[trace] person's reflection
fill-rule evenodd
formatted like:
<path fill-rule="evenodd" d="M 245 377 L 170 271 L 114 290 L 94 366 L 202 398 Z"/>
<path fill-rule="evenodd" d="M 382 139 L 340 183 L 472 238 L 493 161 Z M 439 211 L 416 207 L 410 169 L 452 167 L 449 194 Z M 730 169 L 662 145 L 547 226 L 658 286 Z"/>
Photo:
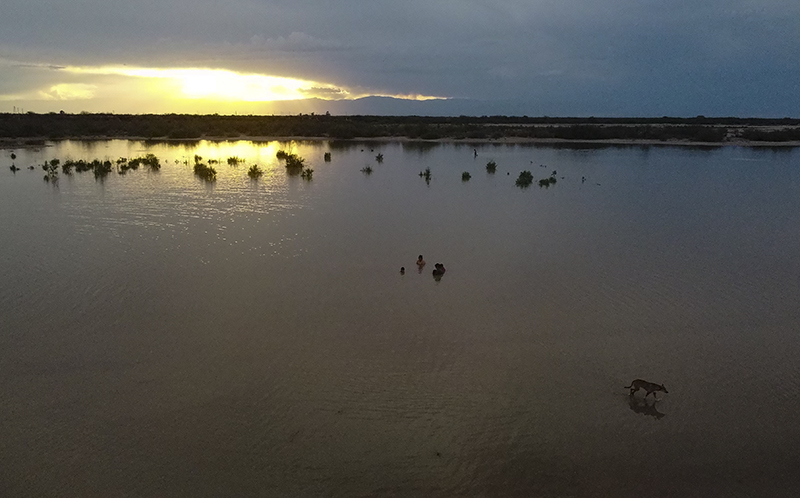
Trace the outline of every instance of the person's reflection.
<path fill-rule="evenodd" d="M 652 416 L 657 420 L 663 418 L 666 414 L 659 412 L 656 407 L 656 400 L 651 404 L 648 403 L 646 399 L 640 399 L 634 396 L 629 396 L 629 408 L 636 413 Z"/>
<path fill-rule="evenodd" d="M 440 281 L 446 270 L 443 264 L 439 263 L 436 263 L 434 269 L 432 273 L 434 280 L 439 281 Z"/>

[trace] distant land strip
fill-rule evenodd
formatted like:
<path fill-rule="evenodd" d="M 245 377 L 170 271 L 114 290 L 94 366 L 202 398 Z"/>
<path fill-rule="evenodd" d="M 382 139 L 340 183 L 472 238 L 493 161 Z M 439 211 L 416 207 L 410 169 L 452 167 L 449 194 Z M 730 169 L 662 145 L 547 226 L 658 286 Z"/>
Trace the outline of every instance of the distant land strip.
<path fill-rule="evenodd" d="M 471 116 L 456 117 L 336 115 L 309 114 L 269 116 L 255 115 L 117 114 L 84 113 L 78 114 L 54 113 L 42 114 L 30 113 L 0 113 L 0 137 L 4 142 L 23 143 L 33 140 L 91 139 L 109 138 L 153 140 L 244 140 L 304 138 L 343 140 L 362 139 L 393 139 L 453 141 L 574 142 L 643 143 L 732 145 L 800 145 L 800 119 L 788 118 L 775 119 L 767 118 L 709 117 L 680 118 L 676 117 L 647 118 Z"/>

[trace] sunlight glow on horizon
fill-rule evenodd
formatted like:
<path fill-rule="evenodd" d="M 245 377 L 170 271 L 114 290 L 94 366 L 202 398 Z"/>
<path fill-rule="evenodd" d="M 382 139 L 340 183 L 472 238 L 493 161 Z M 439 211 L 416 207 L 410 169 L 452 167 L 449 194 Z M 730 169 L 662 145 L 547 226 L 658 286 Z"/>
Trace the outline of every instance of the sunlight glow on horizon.
<path fill-rule="evenodd" d="M 89 67 L 67 66 L 59 69 L 69 73 L 104 76 L 123 76 L 146 81 L 149 91 L 156 90 L 173 99 L 186 99 L 225 102 L 267 102 L 316 98 L 324 100 L 350 100 L 370 96 L 382 96 L 410 100 L 430 100 L 443 98 L 416 94 L 406 95 L 395 95 L 383 93 L 367 93 L 353 94 L 346 89 L 332 84 L 306 80 L 250 73 L 244 74 L 224 69 L 184 68 L 151 68 L 119 66 L 109 66 Z M 81 97 L 87 98 L 84 92 Z"/>

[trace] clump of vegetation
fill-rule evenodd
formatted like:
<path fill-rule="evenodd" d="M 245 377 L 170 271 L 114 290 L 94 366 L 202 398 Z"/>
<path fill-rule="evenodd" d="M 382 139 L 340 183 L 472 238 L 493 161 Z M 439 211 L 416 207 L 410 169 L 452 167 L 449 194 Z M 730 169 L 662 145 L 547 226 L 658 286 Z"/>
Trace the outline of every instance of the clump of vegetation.
<path fill-rule="evenodd" d="M 141 165 L 148 167 L 152 171 L 156 171 L 160 170 L 161 166 L 160 161 L 154 154 L 148 154 L 143 157 L 138 157 L 130 160 L 127 164 L 127 169 L 131 169 L 136 170 Z M 200 156 L 194 156 L 197 158 Z"/>
<path fill-rule="evenodd" d="M 207 181 L 216 181 L 216 171 L 214 168 L 203 163 L 196 163 L 194 166 L 194 173 L 199 177 Z"/>
<path fill-rule="evenodd" d="M 384 157 L 382 153 L 378 153 L 375 158 L 378 163 L 382 163 L 384 158 Z"/>
<path fill-rule="evenodd" d="M 285 161 L 285 163 L 287 170 L 290 175 L 294 175 L 301 174 L 305 165 L 305 159 L 293 153 L 288 153 L 282 150 L 279 150 L 276 155 L 277 158 Z"/>
<path fill-rule="evenodd" d="M 155 155 L 151 154 L 147 154 L 141 161 L 141 163 L 150 168 L 151 171 L 158 171 L 161 167 L 159 159 Z"/>
<path fill-rule="evenodd" d="M 286 159 L 286 167 L 290 169 L 302 169 L 305 164 L 305 159 L 297 155 L 291 154 Z"/>
<path fill-rule="evenodd" d="M 420 172 L 419 176 L 425 179 L 426 183 L 429 183 L 432 177 L 431 171 L 429 167 L 428 168 L 427 166 L 425 170 Z"/>
<path fill-rule="evenodd" d="M 469 172 L 463 172 L 462 175 L 462 181 L 469 181 L 471 178 L 471 176 Z"/>
<path fill-rule="evenodd" d="M 556 180 L 554 176 L 549 177 L 551 178 L 542 178 L 539 182 L 539 186 L 542 187 L 548 187 L 551 185 L 555 185 L 557 180 Z"/>
<path fill-rule="evenodd" d="M 13 164 L 10 166 L 10 170 L 15 174 L 19 169 Z"/>
<path fill-rule="evenodd" d="M 231 166 L 236 166 L 241 163 L 245 162 L 244 159 L 240 158 L 237 156 L 232 156 L 227 158 L 227 164 Z"/>
<path fill-rule="evenodd" d="M 95 179 L 104 179 L 112 170 L 112 162 L 109 160 L 107 160 L 102 162 L 96 161 L 100 164 L 95 164 L 93 168 Z"/>
<path fill-rule="evenodd" d="M 202 162 L 202 157 L 195 154 L 195 160 L 194 171 L 195 175 L 209 182 L 216 180 L 216 170 L 212 167 Z"/>
<path fill-rule="evenodd" d="M 253 164 L 249 169 L 247 173 L 247 174 L 251 179 L 255 180 L 262 176 L 263 172 L 257 164 Z"/>
<path fill-rule="evenodd" d="M 16 154 L 12 152 L 10 156 L 12 160 L 15 160 L 17 156 L 16 155 Z"/>
<path fill-rule="evenodd" d="M 324 161 L 326 162 L 330 162 L 331 160 L 331 152 L 325 152 L 324 155 Z"/>
<path fill-rule="evenodd" d="M 365 167 L 360 170 L 360 171 L 368 175 L 372 174 L 373 170 L 373 169 L 370 165 L 366 165 Z"/>
<path fill-rule="evenodd" d="M 487 172 L 492 174 L 496 172 L 497 165 L 495 161 L 494 160 L 490 160 L 486 165 L 486 170 Z"/>
<path fill-rule="evenodd" d="M 531 172 L 526 170 L 520 173 L 515 183 L 519 187 L 527 187 L 531 185 L 533 181 L 533 176 Z"/>
<path fill-rule="evenodd" d="M 122 175 L 126 174 L 127 170 L 131 169 L 131 165 L 128 163 L 128 159 L 124 157 L 119 157 L 116 162 L 118 174 Z M 137 169 L 135 167 L 138 167 L 138 163 L 137 163 L 133 169 Z"/>
<path fill-rule="evenodd" d="M 53 159 L 48 162 L 45 162 L 42 166 L 43 170 L 45 171 L 44 180 L 48 182 L 56 182 L 58 179 L 58 166 L 61 161 L 57 159 Z"/>
<path fill-rule="evenodd" d="M 300 176 L 306 180 L 311 180 L 313 175 L 313 171 L 315 171 L 311 168 L 306 168 L 301 172 Z"/>

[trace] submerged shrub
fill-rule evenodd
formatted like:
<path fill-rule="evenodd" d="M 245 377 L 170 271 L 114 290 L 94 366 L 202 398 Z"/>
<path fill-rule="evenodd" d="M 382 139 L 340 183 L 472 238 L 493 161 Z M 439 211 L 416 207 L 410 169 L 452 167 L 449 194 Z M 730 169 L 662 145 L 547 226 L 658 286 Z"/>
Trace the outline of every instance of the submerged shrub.
<path fill-rule="evenodd" d="M 214 168 L 203 163 L 197 162 L 194 167 L 194 173 L 199 177 L 207 181 L 216 181 L 216 171 Z"/>
<path fill-rule="evenodd" d="M 95 179 L 102 179 L 106 177 L 112 170 L 112 165 L 111 161 L 107 160 L 102 162 L 97 161 L 97 164 L 94 164 L 93 170 Z"/>
<path fill-rule="evenodd" d="M 289 154 L 285 159 L 286 163 L 286 167 L 292 169 L 296 168 L 301 170 L 304 166 L 305 159 L 293 154 Z"/>
<path fill-rule="evenodd" d="M 495 173 L 496 171 L 497 165 L 495 161 L 491 159 L 486 165 L 486 171 L 489 173 Z"/>
<path fill-rule="evenodd" d="M 515 183 L 519 187 L 526 187 L 530 186 L 533 181 L 533 176 L 531 172 L 526 170 L 520 173 Z"/>
<path fill-rule="evenodd" d="M 232 166 L 236 166 L 239 164 L 244 162 L 244 159 L 242 159 L 236 156 L 232 156 L 227 158 L 227 164 Z"/>
<path fill-rule="evenodd" d="M 152 171 L 157 171 L 161 169 L 160 160 L 153 154 L 150 153 L 143 157 L 139 157 L 132 159 L 128 163 L 128 168 L 134 170 L 138 169 L 139 165 L 143 165 L 147 167 Z M 198 158 L 203 159 L 199 156 L 195 156 L 196 163 Z"/>
<path fill-rule="evenodd" d="M 469 172 L 463 172 L 462 175 L 462 181 L 467 181 L 471 179 L 471 176 Z"/>
<path fill-rule="evenodd" d="M 264 174 L 263 173 L 263 172 L 258 165 L 254 164 L 249 169 L 247 173 L 248 176 L 252 179 L 257 179 Z"/>
<path fill-rule="evenodd" d="M 300 176 L 305 179 L 307 180 L 311 180 L 313 175 L 313 171 L 315 171 L 311 168 L 307 168 L 302 171 L 302 172 Z"/>
<path fill-rule="evenodd" d="M 557 182 L 556 178 L 551 176 L 551 177 L 544 179 L 539 180 L 538 183 L 540 187 L 550 187 L 548 186 L 553 185 Z"/>
<path fill-rule="evenodd" d="M 363 168 L 360 171 L 368 175 L 369 175 L 373 172 L 373 168 L 370 166 L 368 165 Z"/>
<path fill-rule="evenodd" d="M 331 160 L 331 152 L 325 152 L 324 155 L 324 161 L 326 162 L 330 162 Z"/>
<path fill-rule="evenodd" d="M 375 158 L 378 163 L 382 163 L 384 157 L 382 153 L 378 153 Z"/>
<path fill-rule="evenodd" d="M 43 179 L 48 182 L 56 182 L 58 179 L 58 165 L 59 161 L 56 159 L 54 159 L 49 162 L 45 162 L 42 166 L 42 168 L 45 172 Z"/>
<path fill-rule="evenodd" d="M 279 150 L 276 155 L 277 158 L 285 161 L 285 165 L 290 175 L 300 174 L 305 164 L 305 159 L 297 155 L 292 153 L 288 153 L 282 150 Z"/>

